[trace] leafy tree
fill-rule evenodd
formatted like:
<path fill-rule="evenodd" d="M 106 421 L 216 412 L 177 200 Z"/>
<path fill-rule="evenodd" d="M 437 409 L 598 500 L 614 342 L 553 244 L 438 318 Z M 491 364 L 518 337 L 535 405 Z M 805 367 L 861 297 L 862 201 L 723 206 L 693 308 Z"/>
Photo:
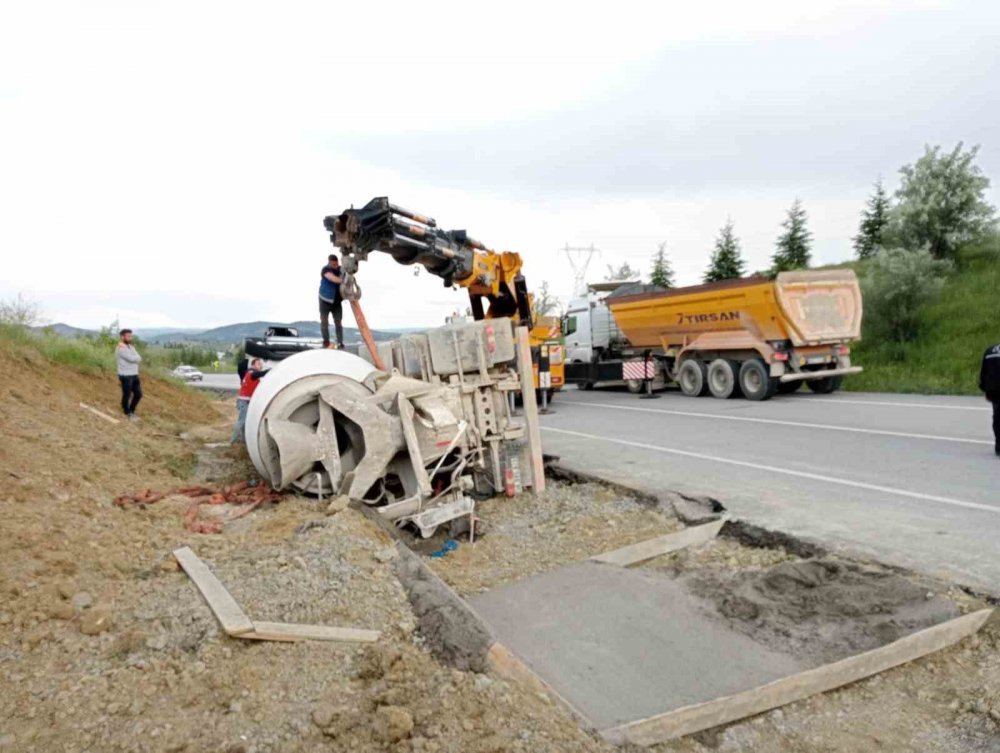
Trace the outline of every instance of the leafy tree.
<path fill-rule="evenodd" d="M 807 216 L 800 200 L 796 198 L 782 224 L 785 229 L 776 242 L 776 249 L 772 259 L 772 275 L 782 271 L 808 268 L 811 260 L 811 235 L 806 226 Z"/>
<path fill-rule="evenodd" d="M 991 183 L 974 162 L 979 150 L 977 145 L 966 152 L 962 151 L 963 143 L 959 142 L 950 153 L 942 153 L 939 146 L 925 148 L 924 155 L 914 164 L 901 167 L 902 180 L 896 195 L 900 237 L 906 246 L 912 248 L 928 246 L 932 255 L 937 258 L 953 258 L 959 246 L 980 236 L 995 225 L 995 209 L 984 196 Z"/>
<path fill-rule="evenodd" d="M 734 233 L 734 222 L 728 218 L 716 240 L 709 267 L 704 276 L 704 282 L 712 282 L 743 277 L 745 273 L 745 262 L 742 257 L 739 242 Z"/>
<path fill-rule="evenodd" d="M 559 308 L 559 299 L 550 293 L 548 281 L 543 281 L 533 298 L 533 307 L 535 315 L 542 316 L 549 314 Z"/>
<path fill-rule="evenodd" d="M 923 307 L 940 293 L 945 281 L 945 277 L 953 268 L 952 261 L 935 259 L 927 248 L 911 251 L 897 248 L 879 250 L 865 270 L 860 280 L 864 297 L 866 335 L 899 343 L 913 340 L 919 331 L 920 313 Z"/>
<path fill-rule="evenodd" d="M 858 235 L 853 239 L 853 243 L 857 257 L 862 260 L 873 257 L 877 252 L 884 245 L 886 230 L 890 220 L 890 202 L 880 178 L 876 183 L 874 192 L 868 199 L 866 209 L 862 211 Z"/>
<path fill-rule="evenodd" d="M 39 304 L 24 297 L 20 292 L 15 298 L 0 301 L 0 324 L 13 325 L 19 327 L 31 327 L 41 323 L 41 310 Z"/>
<path fill-rule="evenodd" d="M 641 279 L 641 273 L 637 270 L 631 267 L 627 262 L 623 262 L 620 266 L 616 267 L 607 264 L 607 273 L 605 279 L 607 281 L 622 281 L 637 280 Z"/>
<path fill-rule="evenodd" d="M 653 264 L 650 276 L 650 283 L 661 288 L 670 288 L 674 287 L 674 275 L 671 264 L 666 255 L 666 243 L 662 242 L 653 256 Z"/>

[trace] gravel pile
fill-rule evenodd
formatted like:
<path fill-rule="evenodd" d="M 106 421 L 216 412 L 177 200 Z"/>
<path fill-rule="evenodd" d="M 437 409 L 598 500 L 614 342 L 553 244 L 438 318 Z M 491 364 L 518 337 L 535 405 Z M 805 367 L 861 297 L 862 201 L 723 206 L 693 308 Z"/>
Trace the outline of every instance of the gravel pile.
<path fill-rule="evenodd" d="M 676 519 L 638 498 L 609 487 L 593 483 L 572 484 L 561 482 L 549 482 L 544 493 L 537 496 L 527 493 L 511 498 L 500 497 L 477 504 L 476 513 L 480 520 L 480 535 L 473 545 L 467 544 L 467 537 L 460 537 L 458 547 L 444 557 L 430 559 L 431 567 L 456 590 L 465 594 L 477 593 L 572 562 L 673 531 L 680 527 Z"/>

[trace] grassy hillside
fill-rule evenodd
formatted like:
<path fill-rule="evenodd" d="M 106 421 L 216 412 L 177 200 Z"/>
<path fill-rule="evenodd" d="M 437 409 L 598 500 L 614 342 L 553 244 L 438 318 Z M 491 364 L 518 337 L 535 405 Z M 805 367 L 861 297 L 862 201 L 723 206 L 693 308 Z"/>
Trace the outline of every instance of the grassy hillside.
<path fill-rule="evenodd" d="M 948 280 L 939 298 L 924 310 L 921 320 L 921 331 L 916 341 L 902 345 L 865 339 L 853 348 L 852 360 L 866 369 L 863 373 L 845 380 L 845 388 L 856 391 L 884 391 L 941 394 L 978 394 L 978 378 L 981 355 L 987 346 L 1000 341 L 1000 253 L 996 239 L 962 250 L 959 268 Z M 864 274 L 859 264 L 857 273 Z"/>

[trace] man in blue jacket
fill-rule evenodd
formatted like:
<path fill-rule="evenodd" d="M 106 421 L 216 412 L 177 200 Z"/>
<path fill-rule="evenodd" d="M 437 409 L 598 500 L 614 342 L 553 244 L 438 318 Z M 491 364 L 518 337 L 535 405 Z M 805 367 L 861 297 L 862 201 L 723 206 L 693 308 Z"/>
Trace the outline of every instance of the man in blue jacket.
<path fill-rule="evenodd" d="M 992 403 L 993 413 L 992 425 L 995 438 L 995 454 L 1000 457 L 1000 343 L 987 349 L 984 354 L 982 362 L 979 387 L 986 394 L 986 399 Z"/>
<path fill-rule="evenodd" d="M 331 253 L 328 258 L 328 264 L 322 268 L 319 292 L 319 307 L 322 339 L 324 348 L 331 347 L 329 328 L 329 317 L 332 313 L 335 326 L 337 348 L 343 348 L 342 301 L 340 290 L 342 275 L 338 257 Z"/>

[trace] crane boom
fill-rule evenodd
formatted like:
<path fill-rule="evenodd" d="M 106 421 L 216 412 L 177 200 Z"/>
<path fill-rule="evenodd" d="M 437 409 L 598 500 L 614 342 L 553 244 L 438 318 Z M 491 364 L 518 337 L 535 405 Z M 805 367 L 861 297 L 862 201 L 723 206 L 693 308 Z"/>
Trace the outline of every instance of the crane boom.
<path fill-rule="evenodd" d="M 342 250 L 345 270 L 351 274 L 356 272 L 360 261 L 365 260 L 372 251 L 388 252 L 398 263 L 406 265 L 419 264 L 443 280 L 445 286 L 458 285 L 468 290 L 474 319 L 508 317 L 532 327 L 532 313 L 526 283 L 521 273 L 522 259 L 516 252 L 495 252 L 462 230 L 441 230 L 434 219 L 390 203 L 387 197 L 376 197 L 359 209 L 350 208 L 338 214 L 324 217 L 324 226 L 330 235 L 331 243 Z M 490 305 L 484 310 L 483 298 Z"/>

